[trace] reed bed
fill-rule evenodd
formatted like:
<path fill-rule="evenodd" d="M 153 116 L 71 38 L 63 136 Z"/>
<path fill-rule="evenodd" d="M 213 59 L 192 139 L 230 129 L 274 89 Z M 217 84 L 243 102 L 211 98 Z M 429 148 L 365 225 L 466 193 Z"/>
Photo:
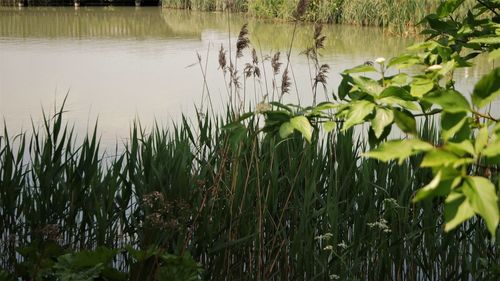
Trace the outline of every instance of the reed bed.
<path fill-rule="evenodd" d="M 341 0 L 311 0 L 305 1 L 307 6 L 305 14 L 302 19 L 311 22 L 334 23 L 377 26 L 385 27 L 390 32 L 401 34 L 416 34 L 420 28 L 416 26 L 422 19 L 439 5 L 439 1 L 419 0 L 404 1 L 398 0 L 353 0 L 349 1 Z M 165 0 L 161 3 L 164 7 L 171 8 L 189 9 L 207 11 L 220 11 L 228 9 L 235 12 L 244 12 L 254 17 L 267 18 L 272 18 L 289 21 L 295 20 L 294 12 L 298 4 L 299 0 L 240 0 L 236 1 L 214 0 L 196 0 L 192 1 L 180 0 Z M 467 0 L 468 3 L 465 7 L 472 5 L 474 1 Z"/>
<path fill-rule="evenodd" d="M 412 206 L 410 201 L 415 191 L 431 178 L 429 171 L 417 169 L 418 158 L 399 166 L 394 163 L 385 164 L 359 156 L 366 149 L 362 142 L 354 140 L 352 131 L 345 133 L 333 132 L 322 138 L 314 137 L 312 144 L 306 144 L 298 134 L 282 141 L 279 136 L 259 134 L 258 118 L 249 121 L 247 132 L 235 142 L 231 132 L 221 126 L 232 121 L 230 114 L 224 118 L 199 117 L 192 125 L 186 119 L 169 130 L 156 127 L 146 134 L 139 124 L 131 129 L 131 136 L 122 153 L 109 157 L 100 150 L 97 129 L 78 142 L 70 127 L 64 123 L 62 109 L 53 116 L 46 117 L 44 127 L 11 137 L 6 130 L 0 139 L 0 235 L 1 267 L 12 272 L 20 261 L 16 250 L 35 241 L 55 241 L 66 248 L 76 250 L 93 249 L 100 246 L 118 248 L 128 245 L 143 249 L 155 245 L 179 255 L 188 252 L 205 267 L 205 280 L 326 280 L 338 278 L 345 280 L 452 280 L 488 279 L 498 273 L 499 255 L 498 245 L 489 241 L 487 232 L 474 221 L 449 234 L 443 233 L 441 210 L 437 201 Z M 428 139 L 434 139 L 435 130 L 429 122 L 426 132 Z"/>

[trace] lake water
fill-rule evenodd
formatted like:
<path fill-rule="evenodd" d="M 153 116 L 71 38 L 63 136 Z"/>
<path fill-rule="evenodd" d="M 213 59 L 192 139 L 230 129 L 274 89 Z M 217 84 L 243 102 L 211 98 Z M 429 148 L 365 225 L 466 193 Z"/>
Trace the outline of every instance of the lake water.
<path fill-rule="evenodd" d="M 31 120 L 39 126 L 43 107 L 46 112 L 53 112 L 54 105 L 59 106 L 67 93 L 66 117 L 81 135 L 98 119 L 103 145 L 110 146 L 128 136 L 130 126 L 135 119 L 150 127 L 156 119 L 161 125 L 169 125 L 183 114 L 193 116 L 196 106 L 200 107 L 204 90 L 203 77 L 197 56 L 200 55 L 207 74 L 206 79 L 215 110 L 222 108 L 227 100 L 227 92 L 222 73 L 218 66 L 218 50 L 222 44 L 227 50 L 230 38 L 234 56 L 235 39 L 241 26 L 247 21 L 251 41 L 260 55 L 272 55 L 275 51 L 288 52 L 294 27 L 293 24 L 250 19 L 238 14 L 210 13 L 170 10 L 154 7 L 125 7 L 37 8 L 33 7 L 19 8 L 0 7 L 0 117 L 4 118 L 11 133 L 31 128 Z M 320 61 L 331 66 L 328 76 L 329 92 L 339 84 L 341 71 L 377 57 L 390 57 L 401 52 L 417 39 L 385 36 L 382 29 L 332 25 L 324 27 L 324 34 L 328 37 Z M 312 99 L 309 63 L 304 55 L 299 54 L 312 43 L 313 25 L 304 24 L 298 26 L 292 49 L 291 64 L 297 82 L 287 100 L 294 101 L 298 93 L 303 104 L 310 103 Z M 456 72 L 459 88 L 469 93 L 475 81 L 493 67 L 483 58 L 474 69 Z M 270 79 L 261 81 L 262 89 L 271 85 Z M 272 72 L 267 61 L 267 77 Z M 253 80 L 247 80 L 248 86 L 252 90 Z M 249 59 L 247 54 L 240 65 Z"/>

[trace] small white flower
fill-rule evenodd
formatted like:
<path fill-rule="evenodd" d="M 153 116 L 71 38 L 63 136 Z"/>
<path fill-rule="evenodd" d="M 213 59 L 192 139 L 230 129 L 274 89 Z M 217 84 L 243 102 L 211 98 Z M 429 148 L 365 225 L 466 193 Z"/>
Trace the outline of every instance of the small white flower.
<path fill-rule="evenodd" d="M 325 246 L 323 250 L 326 250 L 324 251 L 329 250 L 331 250 L 329 251 L 333 250 L 333 246 L 329 245 L 328 245 L 326 246 Z"/>
<path fill-rule="evenodd" d="M 256 113 L 263 113 L 270 110 L 271 108 L 272 107 L 268 104 L 269 103 L 261 102 L 256 105 Z"/>
<path fill-rule="evenodd" d="M 428 71 L 434 71 L 441 70 L 443 67 L 440 65 L 433 65 L 429 67 L 425 70 Z"/>
<path fill-rule="evenodd" d="M 375 58 L 375 62 L 378 64 L 382 64 L 387 60 L 383 57 L 380 57 L 376 59 Z"/>
<path fill-rule="evenodd" d="M 339 247 L 343 249 L 346 249 L 348 247 L 346 243 L 343 241 L 337 245 Z"/>
<path fill-rule="evenodd" d="M 330 280 L 336 280 L 340 279 L 340 276 L 336 275 L 337 274 L 333 274 L 329 276 Z"/>

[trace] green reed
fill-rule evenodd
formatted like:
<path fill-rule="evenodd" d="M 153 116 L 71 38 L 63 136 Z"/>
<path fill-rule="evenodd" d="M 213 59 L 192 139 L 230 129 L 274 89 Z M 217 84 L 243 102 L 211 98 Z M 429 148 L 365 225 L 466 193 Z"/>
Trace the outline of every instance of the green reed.
<path fill-rule="evenodd" d="M 440 1 L 416 0 L 407 1 L 395 0 L 354 0 L 350 1 L 340 0 L 312 0 L 306 1 L 307 7 L 305 14 L 302 19 L 306 21 L 328 23 L 341 23 L 345 24 L 379 26 L 386 27 L 388 31 L 400 34 L 415 34 L 419 28 L 415 26 L 428 14 L 436 9 Z M 169 8 L 177 8 L 207 11 L 219 11 L 228 9 L 237 12 L 245 12 L 252 16 L 266 18 L 274 18 L 289 21 L 294 21 L 294 12 L 299 1 L 295 0 L 242 0 L 231 2 L 219 0 L 197 0 L 193 1 L 177 0 L 167 0 L 163 2 L 163 6 Z M 474 1 L 467 1 L 471 3 Z"/>
<path fill-rule="evenodd" d="M 481 278 L 491 277 L 499 260 L 498 245 L 490 243 L 484 227 L 476 227 L 481 221 L 474 221 L 449 234 L 443 234 L 441 212 L 438 201 L 415 205 L 410 203 L 414 191 L 430 179 L 430 172 L 418 168 L 418 158 L 399 166 L 394 163 L 385 164 L 359 156 L 366 148 L 363 142 L 354 140 L 353 132 L 341 133 L 337 131 L 324 137 L 314 136 L 312 144 L 306 144 L 298 134 L 284 140 L 271 134 L 261 135 L 259 119 L 252 119 L 243 135 L 235 138 L 234 131 L 223 128 L 223 124 L 231 123 L 231 115 L 221 118 L 199 116 L 191 125 L 186 118 L 171 129 L 155 127 L 148 133 L 138 124 L 131 129 L 130 140 L 111 157 L 105 155 L 100 148 L 97 130 L 79 140 L 64 122 L 62 109 L 52 117 L 45 117 L 43 127 L 12 137 L 5 131 L 0 141 L 0 169 L 1 237 L 2 267 L 12 270 L 17 263 L 16 249 L 33 241 L 56 241 L 67 248 L 79 250 L 103 246 L 118 248 L 128 243 L 144 250 L 154 244 L 175 254 L 189 252 L 204 266 L 206 280 L 280 280 L 289 279 L 324 280 L 336 275 L 345 280 L 387 279 L 420 280 L 427 278 L 431 280 Z M 424 131 L 429 139 L 434 139 L 435 130 L 429 123 Z"/>

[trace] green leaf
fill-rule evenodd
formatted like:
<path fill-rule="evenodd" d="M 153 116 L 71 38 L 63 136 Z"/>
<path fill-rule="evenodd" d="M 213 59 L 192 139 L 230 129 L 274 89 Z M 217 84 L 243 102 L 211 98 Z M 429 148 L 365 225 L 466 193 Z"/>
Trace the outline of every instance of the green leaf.
<path fill-rule="evenodd" d="M 377 71 L 372 65 L 364 64 L 363 65 L 359 65 L 353 68 L 345 70 L 343 73 L 349 74 L 352 73 L 358 73 L 373 72 L 377 72 Z"/>
<path fill-rule="evenodd" d="M 440 149 L 436 149 L 428 152 L 427 152 L 422 161 L 420 165 L 422 167 L 431 167 L 444 166 L 448 166 L 452 164 L 460 158 L 454 154 L 444 150 Z"/>
<path fill-rule="evenodd" d="M 432 181 L 428 184 L 422 188 L 418 190 L 415 196 L 411 201 L 415 203 L 422 200 L 433 197 L 445 195 L 449 193 L 456 183 L 459 183 L 461 179 L 455 169 L 447 169 L 443 168 L 438 171 Z"/>
<path fill-rule="evenodd" d="M 455 11 L 464 1 L 465 0 L 448 0 L 441 3 L 437 10 L 437 13 L 439 17 L 446 17 Z"/>
<path fill-rule="evenodd" d="M 302 134 L 306 141 L 310 143 L 311 141 L 313 129 L 308 119 L 304 116 L 295 116 L 297 117 L 293 117 L 290 121 L 291 126 Z"/>
<path fill-rule="evenodd" d="M 484 37 L 477 37 L 472 39 L 467 42 L 471 43 L 490 44 L 500 44 L 500 37 L 498 36 L 486 36 Z"/>
<path fill-rule="evenodd" d="M 411 86 L 410 95 L 420 98 L 424 96 L 427 93 L 431 91 L 434 87 L 434 83 L 432 80 L 425 78 L 416 78 L 412 81 Z"/>
<path fill-rule="evenodd" d="M 345 131 L 351 127 L 357 124 L 362 123 L 367 116 L 372 113 L 374 108 L 375 108 L 375 104 L 372 103 L 368 101 L 362 100 L 358 101 L 355 101 L 351 103 L 349 108 L 348 110 L 347 117 L 343 125 L 342 130 L 343 131 Z"/>
<path fill-rule="evenodd" d="M 384 103 L 390 105 L 399 105 L 405 109 L 412 110 L 417 110 L 420 108 L 412 101 L 416 99 L 409 94 L 407 90 L 401 87 L 393 86 L 389 86 L 381 93 L 378 100 L 380 103 Z"/>
<path fill-rule="evenodd" d="M 461 157 L 465 155 L 465 154 L 476 155 L 474 147 L 471 142 L 470 140 L 465 140 L 461 142 L 448 142 L 444 145 L 444 149 L 453 153 Z"/>
<path fill-rule="evenodd" d="M 336 122 L 332 121 L 326 121 L 323 125 L 323 127 L 326 133 L 328 133 L 334 130 L 336 126 Z"/>
<path fill-rule="evenodd" d="M 442 90 L 440 91 L 434 91 L 424 96 L 423 100 L 427 102 L 436 104 L 440 106 L 445 111 L 453 113 L 465 111 L 466 112 L 470 111 L 470 106 L 468 102 L 463 95 L 458 92 L 454 90 Z"/>
<path fill-rule="evenodd" d="M 482 77 L 478 83 L 475 86 L 472 96 L 472 101 L 477 107 L 481 108 L 488 104 L 496 98 L 500 93 L 500 67 L 498 67 L 486 75 Z"/>
<path fill-rule="evenodd" d="M 351 84 L 352 82 L 352 77 L 346 74 L 341 74 L 342 78 L 342 80 L 338 88 L 338 93 L 339 99 L 344 100 L 346 96 L 348 96 L 349 93 L 352 88 Z"/>
<path fill-rule="evenodd" d="M 416 121 L 412 114 L 407 111 L 402 111 L 395 109 L 393 110 L 394 116 L 394 120 L 397 125 L 403 132 L 415 135 L 417 134 Z"/>
<path fill-rule="evenodd" d="M 468 120 L 467 114 L 464 112 L 457 113 L 453 113 L 443 112 L 441 116 L 441 121 L 442 133 L 441 135 L 442 139 L 446 141 L 456 136 L 460 139 L 464 139 L 469 137 L 469 131 L 468 126 L 464 126 Z"/>
<path fill-rule="evenodd" d="M 492 61 L 500 57 L 500 48 L 498 48 L 494 50 L 489 53 L 488 60 L 491 61 Z"/>
<path fill-rule="evenodd" d="M 388 126 L 393 122 L 394 118 L 394 114 L 391 110 L 384 108 L 376 108 L 376 113 L 374 118 L 371 122 L 372 128 L 377 138 L 380 138 L 386 126 Z"/>
<path fill-rule="evenodd" d="M 366 77 L 359 76 L 356 76 L 352 77 L 354 85 L 358 88 L 364 93 L 368 94 L 374 97 L 376 97 L 380 95 L 384 88 L 376 81 L 370 78 Z"/>
<path fill-rule="evenodd" d="M 290 122 L 284 122 L 281 126 L 280 125 L 279 134 L 281 138 L 285 138 L 289 136 L 289 135 L 293 133 L 294 129 Z"/>
<path fill-rule="evenodd" d="M 495 237 L 496 228 L 498 227 L 499 219 L 498 199 L 496 194 L 495 187 L 491 181 L 483 177 L 472 176 L 474 177 L 467 177 L 466 180 L 463 191 L 475 212 L 479 214 L 484 219 L 492 237 Z"/>
<path fill-rule="evenodd" d="M 452 192 L 446 197 L 444 208 L 445 226 L 444 231 L 448 232 L 467 220 L 474 216 L 474 211 L 465 196 L 461 193 L 456 192 Z"/>
<path fill-rule="evenodd" d="M 407 139 L 405 140 L 394 140 L 383 143 L 375 149 L 364 154 L 364 155 L 368 157 L 377 159 L 384 162 L 397 159 L 400 164 L 407 158 L 420 152 L 428 151 L 434 148 L 431 144 L 417 139 Z"/>
<path fill-rule="evenodd" d="M 399 69 L 410 67 L 421 63 L 421 59 L 417 55 L 409 54 L 405 54 L 400 56 L 392 58 L 388 63 L 388 67 L 392 67 L 394 66 Z"/>
<path fill-rule="evenodd" d="M 496 139 L 496 141 L 492 143 L 491 143 L 482 151 L 482 155 L 488 157 L 495 157 L 499 155 L 500 155 L 500 143 L 499 139 Z"/>
<path fill-rule="evenodd" d="M 400 73 L 398 74 L 393 76 L 385 77 L 386 82 L 388 82 L 387 85 L 396 86 L 404 86 L 407 84 L 408 80 L 408 74 L 404 73 Z M 408 94 L 409 96 L 409 93 Z"/>
<path fill-rule="evenodd" d="M 486 126 L 484 126 L 480 129 L 475 141 L 475 153 L 478 154 L 480 153 L 487 144 L 488 142 L 488 127 Z"/>

